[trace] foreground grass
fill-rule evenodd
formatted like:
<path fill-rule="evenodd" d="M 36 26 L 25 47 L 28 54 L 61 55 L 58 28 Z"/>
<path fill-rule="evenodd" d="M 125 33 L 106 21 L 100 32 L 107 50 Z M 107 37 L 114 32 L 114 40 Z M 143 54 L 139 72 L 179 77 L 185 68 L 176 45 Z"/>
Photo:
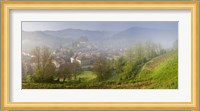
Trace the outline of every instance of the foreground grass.
<path fill-rule="evenodd" d="M 91 87 L 87 85 L 89 84 L 88 83 L 96 78 L 96 75 L 91 71 L 84 71 L 84 73 L 80 74 L 79 76 L 78 74 L 76 81 L 73 77 L 72 80 L 65 80 L 65 82 L 63 82 L 63 78 L 60 79 L 60 82 L 54 83 L 22 83 L 22 88 L 25 89 L 69 89 L 67 88 L 74 89 L 78 88 Z"/>
<path fill-rule="evenodd" d="M 77 78 L 85 82 L 89 82 L 97 77 L 92 71 L 84 71 L 84 73 L 79 75 L 78 76 Z"/>

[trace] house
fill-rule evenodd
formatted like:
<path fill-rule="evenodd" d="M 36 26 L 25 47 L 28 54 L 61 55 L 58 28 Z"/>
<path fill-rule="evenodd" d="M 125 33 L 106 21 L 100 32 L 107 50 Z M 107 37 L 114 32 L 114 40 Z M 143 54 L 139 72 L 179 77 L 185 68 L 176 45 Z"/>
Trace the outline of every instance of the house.
<path fill-rule="evenodd" d="M 76 62 L 77 62 L 81 65 L 83 66 L 90 65 L 94 63 L 95 57 L 91 52 L 85 52 L 87 53 L 82 53 L 76 54 L 72 57 L 71 58 L 71 63 Z"/>
<path fill-rule="evenodd" d="M 59 68 L 61 64 L 65 64 L 66 63 L 64 59 L 60 57 L 56 57 L 56 58 L 52 60 L 52 62 L 56 68 Z"/>

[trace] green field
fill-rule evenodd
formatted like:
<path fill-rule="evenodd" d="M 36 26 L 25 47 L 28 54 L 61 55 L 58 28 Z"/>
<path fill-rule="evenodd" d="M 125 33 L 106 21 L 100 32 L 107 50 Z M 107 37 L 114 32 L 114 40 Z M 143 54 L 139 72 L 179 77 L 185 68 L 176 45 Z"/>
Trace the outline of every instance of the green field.
<path fill-rule="evenodd" d="M 133 75 L 133 74 L 116 73 L 107 79 L 99 81 L 96 74 L 92 70 L 90 71 L 82 71 L 84 72 L 78 75 L 77 74 L 77 79 L 72 78 L 71 80 L 65 80 L 64 82 L 52 83 L 23 83 L 22 88 L 23 86 L 23 89 L 71 89 L 177 89 L 178 87 L 178 55 L 177 51 L 174 51 L 155 57 L 148 61 L 137 66 L 137 73 Z"/>
<path fill-rule="evenodd" d="M 89 82 L 95 79 L 96 77 L 96 75 L 91 71 L 84 71 L 84 73 L 83 73 L 79 75 L 78 74 L 78 79 L 80 79 L 84 81 L 85 82 Z"/>

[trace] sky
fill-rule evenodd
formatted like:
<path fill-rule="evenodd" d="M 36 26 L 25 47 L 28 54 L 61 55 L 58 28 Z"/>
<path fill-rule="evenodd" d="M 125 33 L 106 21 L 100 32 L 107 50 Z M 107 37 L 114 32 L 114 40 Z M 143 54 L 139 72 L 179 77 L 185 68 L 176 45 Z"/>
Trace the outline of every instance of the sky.
<path fill-rule="evenodd" d="M 40 21 L 42 22 L 34 21 L 25 21 L 23 22 L 22 23 L 22 30 L 25 31 L 44 31 L 49 30 L 54 31 L 68 29 L 78 29 L 89 30 L 108 31 L 120 31 L 125 30 L 132 27 L 140 27 L 147 28 L 162 29 L 178 30 L 178 22 L 176 21 L 138 21 L 64 21 L 60 22 L 56 21 L 44 21 L 46 22 Z"/>

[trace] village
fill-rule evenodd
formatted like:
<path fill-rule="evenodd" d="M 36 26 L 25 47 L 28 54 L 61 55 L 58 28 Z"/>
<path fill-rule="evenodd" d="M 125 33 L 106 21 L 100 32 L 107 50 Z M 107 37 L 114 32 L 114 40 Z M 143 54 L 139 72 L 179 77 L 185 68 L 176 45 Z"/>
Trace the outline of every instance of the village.
<path fill-rule="evenodd" d="M 80 37 L 77 41 L 73 42 L 71 46 L 69 47 L 65 47 L 61 46 L 52 51 L 52 55 L 51 53 L 52 58 L 52 62 L 57 70 L 58 69 L 63 65 L 67 65 L 65 64 L 77 62 L 83 69 L 92 69 L 93 65 L 98 57 L 100 56 L 104 56 L 106 59 L 111 60 L 116 59 L 124 54 L 124 51 L 121 49 L 114 49 L 105 47 L 101 48 L 100 48 L 96 45 L 87 39 L 87 37 Z M 24 72 L 24 74 L 28 74 L 36 65 L 36 63 L 31 59 L 35 57 L 34 56 L 31 52 L 22 52 L 22 72 Z"/>

